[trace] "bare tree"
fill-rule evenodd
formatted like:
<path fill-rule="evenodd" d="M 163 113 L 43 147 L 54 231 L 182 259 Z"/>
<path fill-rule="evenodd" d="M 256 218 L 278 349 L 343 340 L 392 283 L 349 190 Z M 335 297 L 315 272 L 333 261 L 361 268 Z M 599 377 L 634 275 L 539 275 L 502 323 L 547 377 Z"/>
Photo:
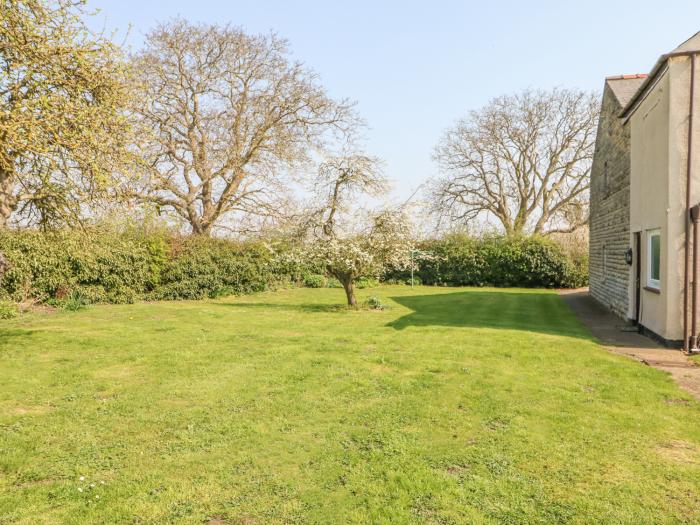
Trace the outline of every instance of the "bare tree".
<path fill-rule="evenodd" d="M 148 35 L 145 49 L 134 58 L 134 66 L 139 73 L 142 87 L 141 100 L 135 110 L 146 133 L 141 140 L 143 156 L 146 160 L 147 173 L 134 193 L 139 198 L 174 212 L 189 223 L 195 234 L 208 234 L 228 214 L 273 214 L 279 209 L 277 202 L 286 189 L 283 173 L 305 164 L 314 148 L 321 148 L 331 132 L 346 133 L 358 122 L 349 102 L 330 100 L 314 75 L 300 63 L 289 61 L 287 42 L 274 35 L 252 36 L 230 26 L 192 25 L 181 19 L 158 27 Z"/>
<path fill-rule="evenodd" d="M 112 182 L 111 173 L 126 151 L 129 127 L 124 112 L 128 103 L 129 88 L 126 63 L 119 49 L 106 37 L 92 33 L 84 23 L 84 0 L 7 0 L 0 4 L 0 227 L 4 227 L 13 215 L 45 225 L 77 221 L 90 202 L 104 195 Z"/>
<path fill-rule="evenodd" d="M 480 110 L 471 113 L 446 132 L 436 148 L 434 156 L 444 176 L 433 183 L 431 201 L 436 213 L 451 221 L 465 223 L 474 219 L 490 217 L 498 220 L 507 234 L 571 232 L 588 221 L 588 192 L 598 113 L 598 97 L 592 93 L 559 89 L 549 91 L 525 91 L 518 95 L 497 97 Z"/>

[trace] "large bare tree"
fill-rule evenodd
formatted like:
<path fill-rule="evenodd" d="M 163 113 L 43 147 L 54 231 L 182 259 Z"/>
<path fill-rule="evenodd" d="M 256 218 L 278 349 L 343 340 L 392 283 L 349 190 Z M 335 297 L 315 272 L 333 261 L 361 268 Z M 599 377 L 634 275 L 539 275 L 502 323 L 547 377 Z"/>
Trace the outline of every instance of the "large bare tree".
<path fill-rule="evenodd" d="M 525 91 L 519 94 L 495 98 L 480 110 L 472 112 L 445 133 L 435 150 L 435 157 L 443 174 L 432 186 L 432 205 L 442 218 L 464 224 L 475 219 L 496 219 L 508 235 L 573 231 L 587 222 L 590 173 L 598 115 L 598 97 L 592 93 L 561 89 L 548 91 Z"/>
<path fill-rule="evenodd" d="M 301 64 L 290 60 L 287 42 L 273 34 L 252 36 L 230 26 L 193 25 L 180 19 L 157 27 L 148 36 L 145 49 L 134 58 L 134 66 L 140 77 L 141 95 L 135 110 L 144 131 L 140 143 L 147 173 L 134 193 L 141 199 L 175 213 L 190 225 L 193 233 L 208 235 L 229 214 L 274 214 L 279 208 L 279 198 L 285 194 L 285 174 L 307 162 L 315 148 L 321 148 L 331 132 L 347 133 L 357 122 L 350 102 L 332 100 L 320 85 L 315 74 Z"/>
<path fill-rule="evenodd" d="M 13 215 L 45 225 L 69 222 L 79 218 L 92 198 L 102 197 L 112 181 L 111 174 L 126 148 L 129 127 L 124 114 L 129 95 L 126 64 L 118 48 L 106 37 L 92 33 L 84 24 L 84 2 L 80 0 L 2 0 L 0 6 L 0 226 L 4 228 Z"/>

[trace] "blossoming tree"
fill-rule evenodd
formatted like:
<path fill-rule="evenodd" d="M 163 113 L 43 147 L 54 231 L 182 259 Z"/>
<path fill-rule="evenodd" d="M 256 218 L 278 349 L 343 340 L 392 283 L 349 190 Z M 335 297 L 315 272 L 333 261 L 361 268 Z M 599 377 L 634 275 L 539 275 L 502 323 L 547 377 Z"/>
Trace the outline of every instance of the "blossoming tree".
<path fill-rule="evenodd" d="M 387 185 L 377 159 L 363 155 L 350 155 L 328 159 L 322 164 L 316 184 L 316 192 L 319 198 L 308 225 L 311 233 L 307 256 L 323 264 L 329 274 L 338 279 L 345 290 L 348 306 L 357 306 L 354 283 L 362 277 L 378 277 L 389 268 L 405 269 L 410 267 L 413 244 L 410 221 L 402 209 L 388 209 L 365 213 L 352 213 L 352 208 L 358 196 L 378 196 L 385 192 Z"/>

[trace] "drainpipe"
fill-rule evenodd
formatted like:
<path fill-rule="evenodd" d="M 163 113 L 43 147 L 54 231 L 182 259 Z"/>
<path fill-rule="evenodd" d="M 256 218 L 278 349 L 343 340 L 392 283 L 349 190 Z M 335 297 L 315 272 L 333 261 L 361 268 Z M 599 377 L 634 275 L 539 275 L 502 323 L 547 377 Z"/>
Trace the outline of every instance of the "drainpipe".
<path fill-rule="evenodd" d="M 683 349 L 686 354 L 692 351 L 697 351 L 697 344 L 695 320 L 696 314 L 695 294 L 696 284 L 695 278 L 697 264 L 693 264 L 694 273 L 693 286 L 694 290 L 693 295 L 693 332 L 692 334 L 694 346 L 690 345 L 690 327 L 688 326 L 689 316 L 688 308 L 689 306 L 689 296 L 690 288 L 689 277 L 691 261 L 690 252 L 690 233 L 691 211 L 690 203 L 691 193 L 692 167 L 692 150 L 694 107 L 695 83 L 695 52 L 688 55 L 691 61 L 690 92 L 688 127 L 688 139 L 687 158 L 686 181 L 686 207 L 685 254 L 684 277 L 683 329 L 684 333 Z M 697 242 L 693 248 L 693 258 L 697 263 Z"/>
<path fill-rule="evenodd" d="M 626 123 L 630 116 L 631 112 L 639 106 L 648 93 L 647 87 L 653 83 L 663 66 L 670 58 L 681 57 L 689 57 L 691 62 L 691 70 L 689 96 L 688 137 L 687 162 L 686 172 L 685 243 L 684 283 L 683 306 L 683 349 L 684 353 L 690 353 L 690 328 L 689 324 L 690 278 L 691 257 L 690 252 L 690 232 L 691 226 L 690 209 L 692 170 L 692 148 L 695 89 L 695 58 L 700 52 L 699 50 L 675 52 L 660 56 L 659 60 L 637 93 L 623 110 L 620 116 Z M 698 334 L 692 333 L 696 338 Z"/>
<path fill-rule="evenodd" d="M 700 214 L 700 204 L 697 204 L 690 209 L 690 220 L 692 221 L 693 233 L 692 281 L 692 302 L 691 325 L 691 330 L 688 345 L 688 353 L 698 353 L 697 311 L 698 295 L 698 245 Z"/>

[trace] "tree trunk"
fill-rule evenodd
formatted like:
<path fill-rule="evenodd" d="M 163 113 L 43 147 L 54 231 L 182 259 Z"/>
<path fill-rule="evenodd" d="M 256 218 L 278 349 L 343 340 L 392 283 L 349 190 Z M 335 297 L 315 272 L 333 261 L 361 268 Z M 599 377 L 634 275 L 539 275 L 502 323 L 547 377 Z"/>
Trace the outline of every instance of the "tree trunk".
<path fill-rule="evenodd" d="M 357 303 L 354 290 L 354 285 L 353 281 L 351 277 L 346 275 L 339 279 L 343 285 L 346 294 L 348 306 L 351 307 L 356 307 Z"/>
<path fill-rule="evenodd" d="M 543 213 L 538 220 L 533 230 L 533 233 L 537 235 L 542 235 L 544 232 L 544 228 L 545 224 L 549 217 L 549 216 L 544 213 Z"/>
<path fill-rule="evenodd" d="M 4 170 L 0 170 L 0 229 L 5 228 L 10 217 L 14 211 L 17 203 L 13 191 L 12 174 Z"/>
<path fill-rule="evenodd" d="M 197 235 L 207 237 L 211 237 L 211 225 L 204 224 L 199 221 L 190 221 L 192 232 L 193 235 Z"/>
<path fill-rule="evenodd" d="M 506 237 L 517 237 L 525 234 L 525 224 L 512 223 L 501 220 L 503 225 Z"/>

